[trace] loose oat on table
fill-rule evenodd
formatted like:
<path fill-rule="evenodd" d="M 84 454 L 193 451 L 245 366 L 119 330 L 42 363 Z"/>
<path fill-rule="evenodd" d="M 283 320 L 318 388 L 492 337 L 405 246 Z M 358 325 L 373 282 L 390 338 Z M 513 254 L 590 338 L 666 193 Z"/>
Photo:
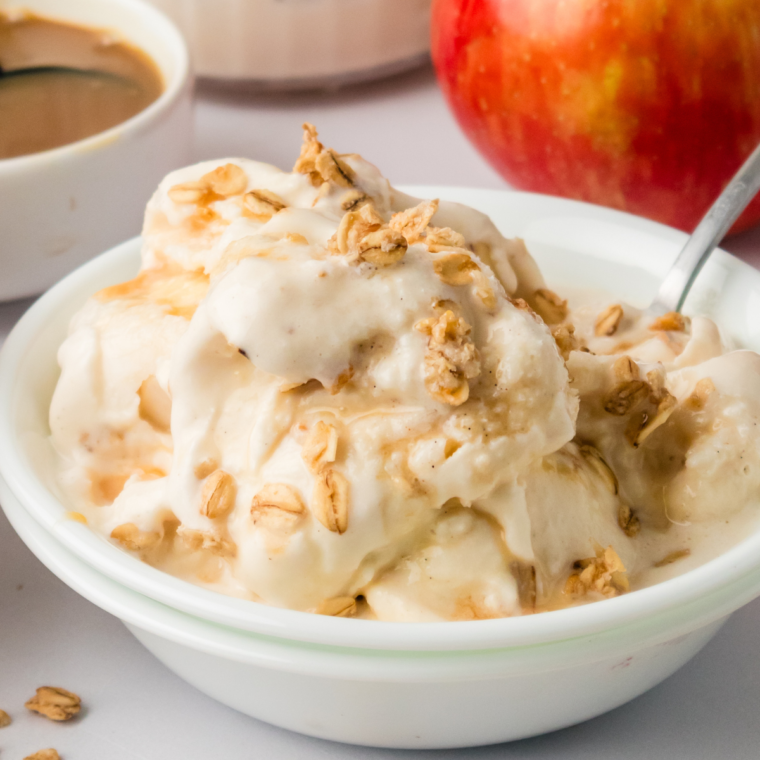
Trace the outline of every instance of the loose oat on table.
<path fill-rule="evenodd" d="M 46 748 L 48 749 L 43 749 L 25 757 L 24 760 L 61 760 L 59 753 L 53 748 Z"/>
<path fill-rule="evenodd" d="M 25 703 L 25 707 L 29 710 L 40 714 L 54 721 L 68 721 L 75 717 L 81 710 L 81 698 L 74 693 L 59 687 L 43 686 L 36 689 L 36 695 Z"/>

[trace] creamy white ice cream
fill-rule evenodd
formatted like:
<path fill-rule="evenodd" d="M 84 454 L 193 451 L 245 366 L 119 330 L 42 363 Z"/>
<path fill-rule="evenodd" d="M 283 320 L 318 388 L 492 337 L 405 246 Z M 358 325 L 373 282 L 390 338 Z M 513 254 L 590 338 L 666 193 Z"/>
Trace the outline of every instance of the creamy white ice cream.
<path fill-rule="evenodd" d="M 411 198 L 395 190 L 362 158 L 326 150 L 310 127 L 294 173 L 242 159 L 208 162 L 174 172 L 161 183 L 146 212 L 142 270 L 135 280 L 99 292 L 78 314 L 60 351 L 61 375 L 49 413 L 54 444 L 60 456 L 60 482 L 91 528 L 160 569 L 215 590 L 292 609 L 393 620 L 454 620 L 516 615 L 612 596 L 663 577 L 656 566 L 689 567 L 693 524 L 723 524 L 729 515 L 756 503 L 760 490 L 757 420 L 760 407 L 760 356 L 746 351 L 726 353 L 715 327 L 707 319 L 650 326 L 630 307 L 596 303 L 572 311 L 547 288 L 521 240 L 506 241 L 484 215 L 456 204 Z"/>

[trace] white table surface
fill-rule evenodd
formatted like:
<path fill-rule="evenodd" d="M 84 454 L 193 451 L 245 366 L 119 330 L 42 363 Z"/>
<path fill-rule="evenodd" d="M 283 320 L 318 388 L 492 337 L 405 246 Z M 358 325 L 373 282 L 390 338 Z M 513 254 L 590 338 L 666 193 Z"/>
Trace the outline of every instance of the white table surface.
<path fill-rule="evenodd" d="M 255 760 L 339 758 L 396 759 L 424 756 L 418 752 L 369 749 L 335 744 L 293 734 L 246 717 L 207 698 L 159 664 L 116 619 L 88 603 L 52 575 L 31 555 L 0 514 L 0 707 L 11 714 L 15 723 L 0 731 L 0 760 L 19 760 L 39 748 L 56 747 L 64 760 Z M 330 94 L 253 97 L 200 91 L 196 115 L 196 157 L 247 156 L 290 168 L 299 150 L 301 121 L 314 121 L 326 143 L 344 152 L 358 152 L 377 164 L 394 183 L 441 184 L 498 188 L 506 186 L 469 145 L 446 109 L 429 69 L 381 83 Z M 431 753 L 452 758 L 528 760 L 714 760 L 756 760 L 760 753 L 760 600 L 737 613 L 699 656 L 660 686 L 627 705 L 587 723 L 545 736 L 504 745 Z M 59 685 L 81 694 L 86 706 L 79 718 L 69 724 L 54 724 L 27 712 L 22 705 L 43 684 Z M 760 228 L 729 240 L 724 247 L 760 267 Z M 4 337 L 30 301 L 0 305 L 0 337 Z"/>

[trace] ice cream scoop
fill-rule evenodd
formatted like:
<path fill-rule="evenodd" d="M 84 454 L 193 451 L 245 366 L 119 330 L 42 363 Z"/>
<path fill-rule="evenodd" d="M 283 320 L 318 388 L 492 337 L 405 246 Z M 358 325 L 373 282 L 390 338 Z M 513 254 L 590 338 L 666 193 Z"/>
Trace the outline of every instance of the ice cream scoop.
<path fill-rule="evenodd" d="M 742 452 L 757 444 L 760 397 L 750 389 L 760 373 L 755 353 L 727 351 L 711 321 L 672 314 L 657 319 L 605 297 L 570 304 L 547 287 L 522 241 L 504 239 L 487 217 L 471 208 L 401 194 L 361 157 L 328 150 L 309 124 L 293 173 L 241 158 L 208 162 L 174 172 L 163 181 L 146 209 L 142 270 L 135 279 L 97 292 L 75 319 L 59 354 L 62 371 L 49 412 L 60 485 L 93 530 L 160 569 L 218 591 L 297 610 L 402 621 L 467 620 L 528 614 L 616 596 L 689 566 L 692 546 L 731 517 L 711 496 L 730 483 L 732 510 L 743 510 L 760 492 L 760 460 Z M 730 467 L 743 456 L 745 469 L 737 480 Z"/>

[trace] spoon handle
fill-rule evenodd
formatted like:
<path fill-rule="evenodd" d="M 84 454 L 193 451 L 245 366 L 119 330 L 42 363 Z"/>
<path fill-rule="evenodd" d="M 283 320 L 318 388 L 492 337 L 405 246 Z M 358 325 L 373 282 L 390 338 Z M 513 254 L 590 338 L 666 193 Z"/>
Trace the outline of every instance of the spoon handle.
<path fill-rule="evenodd" d="M 659 315 L 673 311 L 679 312 L 696 278 L 705 262 L 731 226 L 760 189 L 760 146 L 758 146 L 744 163 L 700 222 L 684 246 L 665 277 L 649 309 L 651 313 Z"/>

